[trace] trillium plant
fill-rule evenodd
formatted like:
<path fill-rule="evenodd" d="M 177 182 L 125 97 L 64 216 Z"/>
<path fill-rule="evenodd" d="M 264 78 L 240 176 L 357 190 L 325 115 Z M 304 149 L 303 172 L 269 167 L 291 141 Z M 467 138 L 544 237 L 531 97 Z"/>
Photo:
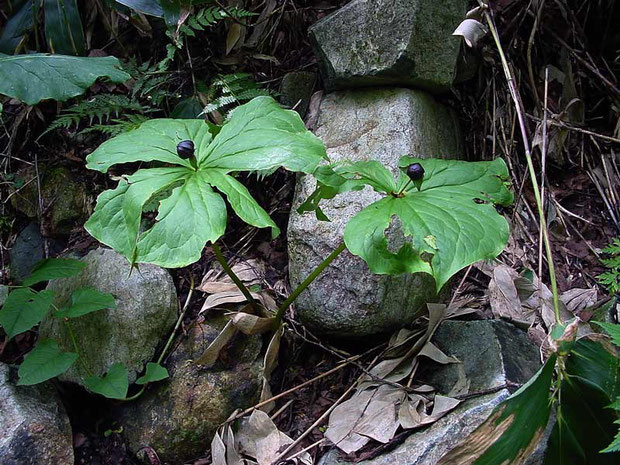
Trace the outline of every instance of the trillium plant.
<path fill-rule="evenodd" d="M 330 164 L 323 142 L 306 129 L 297 112 L 282 109 L 271 97 L 262 96 L 234 109 L 221 127 L 198 119 L 152 119 L 133 130 L 108 140 L 87 157 L 87 167 L 105 173 L 113 166 L 137 162 L 153 164 L 129 174 L 120 174 L 117 186 L 99 195 L 94 212 L 85 226 L 89 234 L 126 257 L 133 267 L 147 262 L 169 268 L 185 267 L 199 260 L 205 246 L 209 244 L 219 262 L 253 307 L 257 305 L 250 292 L 229 266 L 216 242 L 226 231 L 228 214 L 225 199 L 238 217 L 252 226 L 271 229 L 273 238 L 280 233 L 278 226 L 236 177 L 243 172 L 269 172 L 279 168 L 315 176 L 318 188 L 300 207 L 299 212 L 314 212 L 319 219 L 326 220 L 319 203 L 343 192 L 361 190 L 368 186 L 384 196 L 359 212 L 347 225 L 342 243 L 281 303 L 275 315 L 259 307 L 260 320 L 251 330 L 279 329 L 285 310 L 339 254 L 346 250 L 362 258 L 373 272 L 381 274 L 426 273 L 434 276 L 438 291 L 459 270 L 479 260 L 496 257 L 505 246 L 508 236 L 508 223 L 496 210 L 496 205 L 508 205 L 514 200 L 508 188 L 508 172 L 503 160 L 470 163 L 462 161 L 401 157 L 398 172 L 393 173 L 375 160 Z M 35 327 L 53 306 L 50 292 L 21 288 L 11 293 L 0 313 L 0 322 L 10 337 Z M 25 360 L 20 369 L 23 383 L 39 382 L 62 373 L 77 359 L 78 351 L 63 354 L 54 341 L 43 341 Z M 74 305 L 67 309 L 56 309 L 53 315 L 70 323 L 69 319 L 115 305 L 112 297 L 89 290 L 74 295 Z M 104 377 L 92 377 L 86 384 L 91 390 L 113 398 L 125 398 L 127 391 L 127 370 L 115 364 Z M 78 261 L 64 261 L 67 270 L 40 275 L 51 262 L 41 265 L 36 283 L 79 273 Z M 143 384 L 168 377 L 160 358 L 156 363 L 150 363 L 139 383 Z M 31 367 L 41 366 L 41 360 L 50 361 L 44 376 Z M 26 299 L 33 311 L 19 313 L 17 308 Z M 157 209 L 156 219 L 149 222 L 145 213 Z M 213 358 L 208 349 L 196 363 Z M 91 306 L 79 306 L 87 296 Z"/>
<path fill-rule="evenodd" d="M 317 179 L 317 190 L 302 206 L 300 211 L 315 211 L 319 218 L 326 219 L 320 209 L 320 201 L 349 190 L 359 190 L 369 186 L 386 197 L 364 209 L 349 222 L 341 245 L 280 306 L 276 319 L 279 324 L 283 312 L 338 254 L 346 249 L 364 259 L 373 272 L 382 274 L 427 273 L 435 277 L 438 290 L 459 270 L 478 260 L 495 257 L 501 252 L 508 238 L 508 223 L 496 210 L 494 205 L 509 205 L 513 198 L 507 187 L 508 173 L 503 160 L 471 163 L 460 161 L 403 157 L 396 176 L 375 160 L 330 165 L 323 142 L 307 130 L 297 112 L 282 109 L 271 97 L 262 96 L 236 108 L 221 127 L 199 120 L 154 119 L 129 132 L 105 142 L 87 158 L 87 167 L 104 172 L 114 165 L 132 162 L 156 162 L 160 166 L 141 169 L 132 174 L 122 176 L 116 188 L 100 194 L 94 213 L 86 224 L 86 229 L 97 239 L 125 256 L 132 264 L 151 263 L 170 268 L 186 266 L 198 260 L 208 242 L 223 266 L 251 302 L 251 295 L 227 264 L 216 242 L 225 232 L 227 220 L 225 197 L 237 216 L 252 226 L 271 229 L 274 238 L 280 233 L 276 224 L 236 178 L 237 173 L 273 170 L 279 168 L 312 175 Z M 395 250 L 384 234 L 397 223 L 405 242 Z M 145 230 L 141 229 L 143 213 L 154 204 L 158 204 L 156 221 Z"/>

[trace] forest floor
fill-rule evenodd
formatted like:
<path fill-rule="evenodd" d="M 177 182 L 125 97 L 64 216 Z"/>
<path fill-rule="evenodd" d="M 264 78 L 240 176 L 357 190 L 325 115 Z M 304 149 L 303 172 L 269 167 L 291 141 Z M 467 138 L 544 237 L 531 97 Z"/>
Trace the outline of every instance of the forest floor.
<path fill-rule="evenodd" d="M 618 88 L 620 36 L 612 21 L 620 15 L 614 1 L 528 0 L 498 0 L 492 4 L 498 30 L 517 80 L 536 166 L 545 166 L 545 173 L 538 173 L 545 186 L 545 203 L 560 293 L 578 289 L 592 301 L 606 294 L 596 278 L 605 270 L 600 261 L 601 249 L 620 234 L 620 118 L 620 92 Z M 307 27 L 347 1 L 294 0 L 283 2 L 245 1 L 245 8 L 262 14 L 274 5 L 270 13 L 247 21 L 254 25 L 237 38 L 232 32 L 234 22 L 223 22 L 208 32 L 189 38 L 157 88 L 165 94 L 156 109 L 144 98 L 139 103 L 150 117 L 170 115 L 176 95 L 190 95 L 196 90 L 196 81 L 210 82 L 218 75 L 242 72 L 250 73 L 261 87 L 277 91 L 285 73 L 300 70 L 317 71 L 316 61 L 307 38 Z M 503 156 L 512 172 L 516 203 L 504 212 L 512 227 L 512 237 L 500 260 L 517 273 L 529 268 L 546 281 L 547 268 L 540 243 L 536 206 L 528 175 L 515 110 L 493 41 L 487 39 L 476 49 L 466 54 L 477 66 L 472 78 L 455 86 L 453 91 L 439 99 L 457 110 L 466 139 L 467 160 L 488 160 Z M 19 171 L 32 166 L 64 166 L 75 179 L 89 186 L 88 197 L 92 200 L 113 183 L 107 176 L 85 169 L 84 159 L 108 136 L 95 132 L 81 133 L 88 121 L 41 135 L 67 106 L 50 102 L 30 108 L 10 101 L 4 103 L 4 116 L 0 138 L 2 194 L 0 205 L 0 254 L 3 284 L 10 284 L 8 251 L 29 219 L 15 211 L 8 198 L 19 188 Z M 242 180 L 260 204 L 264 206 L 284 233 L 272 242 L 268 232 L 250 227 L 233 218 L 222 241 L 227 255 L 234 261 L 256 260 L 263 265 L 263 284 L 279 301 L 288 294 L 286 230 L 296 177 L 282 170 L 259 182 L 255 175 Z M 279 366 L 271 378 L 273 393 L 287 391 L 326 372 L 357 351 L 354 346 L 333 346 L 304 331 L 291 311 Z M 294 439 L 306 431 L 336 399 L 354 383 L 361 370 L 356 362 L 277 401 L 275 421 L 279 429 Z M 118 17 L 113 29 L 104 29 L 102 19 L 94 12 L 89 22 L 91 54 L 112 54 L 140 65 L 163 60 L 168 39 L 156 21 L 129 23 Z M 101 424 L 102 412 L 85 400 L 80 414 L 72 411 L 77 463 L 120 464 L 139 463 L 128 452 L 119 434 L 102 435 L 101 431 L 114 430 L 114 424 Z M 495 277 L 476 265 L 458 274 L 451 296 L 453 303 L 476 310 L 470 318 L 499 318 L 490 300 L 489 286 Z M 182 305 L 186 300 L 191 282 L 200 283 L 215 261 L 213 252 L 207 247 L 200 262 L 172 272 Z M 0 361 L 18 364 L 37 339 L 33 330 L 4 345 L 0 334 Z M 58 238 L 64 252 L 84 253 L 97 244 L 79 224 L 68 235 Z M 106 93 L 132 96 L 132 86 L 97 84 L 88 96 Z M 368 458 L 405 438 L 398 434 L 389 446 L 370 445 L 352 458 Z M 196 297 L 191 303 L 183 326 L 189 327 L 199 316 L 202 300 Z M 323 436 L 318 424 L 299 446 L 304 448 L 319 442 Z M 531 338 L 542 344 L 543 335 L 534 331 Z M 208 464 L 208 458 L 197 458 L 196 464 Z M 368 363 L 374 354 L 369 354 L 358 362 Z M 310 452 L 320 456 L 321 443 Z M 542 120 L 550 122 L 544 132 Z"/>

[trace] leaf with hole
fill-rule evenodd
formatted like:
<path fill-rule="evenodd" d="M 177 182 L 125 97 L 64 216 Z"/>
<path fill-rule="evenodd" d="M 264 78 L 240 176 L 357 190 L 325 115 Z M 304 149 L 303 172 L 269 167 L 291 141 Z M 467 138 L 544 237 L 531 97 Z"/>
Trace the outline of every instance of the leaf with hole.
<path fill-rule="evenodd" d="M 48 312 L 55 295 L 51 290 L 36 292 L 28 288 L 20 288 L 12 291 L 8 296 L 0 312 L 0 323 L 10 339 L 19 334 L 29 330 L 38 324 Z"/>
<path fill-rule="evenodd" d="M 61 352 L 57 342 L 50 339 L 39 340 L 36 346 L 24 359 L 18 370 L 19 380 L 17 385 L 31 385 L 40 383 L 57 376 L 67 371 L 78 358 L 78 354 L 70 352 Z"/>
<path fill-rule="evenodd" d="M 505 247 L 509 232 L 508 222 L 495 210 L 495 205 L 509 205 L 514 197 L 507 187 L 509 176 L 505 163 L 500 158 L 490 162 L 471 162 L 437 159 L 421 159 L 402 157 L 399 164 L 402 170 L 419 163 L 423 178 L 412 182 L 404 172 L 399 172 L 396 178 L 378 161 L 365 161 L 335 165 L 332 170 L 317 170 L 315 175 L 320 182 L 312 200 L 305 203 L 302 210 L 307 211 L 317 207 L 321 198 L 329 198 L 340 192 L 360 189 L 366 184 L 385 196 L 364 209 L 349 221 L 345 229 L 344 240 L 349 251 L 365 260 L 372 272 L 379 274 L 397 274 L 423 272 L 433 275 L 438 290 L 459 270 L 479 260 L 495 258 Z"/>
<path fill-rule="evenodd" d="M 185 266 L 198 260 L 206 243 L 216 241 L 225 231 L 227 219 L 226 206 L 221 194 L 225 195 L 236 214 L 245 222 L 257 227 L 271 227 L 273 236 L 279 235 L 279 229 L 267 213 L 253 198 L 245 186 L 233 176 L 233 172 L 262 170 L 283 167 L 291 171 L 311 173 L 326 156 L 322 142 L 307 130 L 297 113 L 282 109 L 271 97 L 258 97 L 232 111 L 226 124 L 219 130 L 201 120 L 154 119 L 143 124 L 137 129 L 109 140 L 87 157 L 87 167 L 105 172 L 114 164 L 138 161 L 160 161 L 174 166 L 144 169 L 123 178 L 115 189 L 106 191 L 99 196 L 94 213 L 85 225 L 90 234 L 126 257 L 133 263 L 151 263 L 170 268 Z M 171 192 L 168 197 L 161 200 L 156 220 L 150 229 L 140 232 L 143 207 L 151 198 L 167 189 Z M 177 144 L 188 139 L 194 143 L 194 159 L 182 159 L 177 153 Z"/>

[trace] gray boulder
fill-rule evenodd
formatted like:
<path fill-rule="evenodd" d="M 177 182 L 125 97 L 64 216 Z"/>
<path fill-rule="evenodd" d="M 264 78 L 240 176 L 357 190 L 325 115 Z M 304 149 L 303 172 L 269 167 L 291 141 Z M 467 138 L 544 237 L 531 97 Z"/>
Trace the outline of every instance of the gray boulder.
<path fill-rule="evenodd" d="M 452 33 L 464 18 L 466 10 L 466 0 L 355 0 L 311 26 L 309 32 L 327 89 L 385 85 L 418 87 L 433 92 L 442 92 L 448 90 L 454 78 L 460 42 Z"/>
<path fill-rule="evenodd" d="M 262 361 L 259 356 L 261 348 L 260 336 L 249 337 L 240 335 L 224 350 L 215 366 L 211 368 L 199 367 L 191 362 L 201 355 L 223 326 L 220 319 L 204 324 L 195 325 L 166 363 L 171 377 L 152 386 L 149 391 L 135 402 L 120 405 L 119 419 L 131 449 L 135 452 L 146 446 L 152 447 L 164 463 L 181 464 L 199 457 L 205 453 L 218 426 L 228 418 L 234 410 L 247 408 L 257 402 L 260 394 L 262 375 Z"/>
<path fill-rule="evenodd" d="M 172 279 L 167 271 L 154 265 L 142 264 L 129 275 L 130 267 L 126 259 L 112 250 L 100 248 L 90 252 L 83 260 L 88 266 L 76 277 L 54 280 L 47 287 L 56 292 L 55 304 L 60 308 L 69 304 L 72 292 L 78 288 L 92 287 L 100 291 L 112 293 L 116 299 L 117 308 L 97 311 L 72 320 L 72 324 L 80 349 L 80 359 L 65 373 L 58 378 L 62 381 L 83 384 L 84 377 L 88 375 L 84 366 L 89 367 L 93 375 L 102 376 L 113 363 L 119 362 L 125 365 L 129 371 L 130 382 L 134 381 L 138 372 L 142 371 L 146 362 L 152 360 L 158 345 L 171 333 L 177 317 L 177 295 Z M 39 337 L 56 339 L 63 350 L 74 351 L 66 325 L 56 318 L 48 317 L 41 324 Z"/>
<path fill-rule="evenodd" d="M 462 363 L 433 367 L 420 377 L 419 382 L 428 383 L 438 388 L 440 392 L 447 394 L 464 375 L 469 384 L 468 393 L 487 391 L 510 382 L 522 384 L 528 381 L 540 367 L 538 349 L 529 340 L 525 332 L 505 322 L 493 320 L 467 322 L 453 321 L 443 321 L 432 341 L 448 354 L 457 357 Z M 413 433 L 400 445 L 393 450 L 370 460 L 359 462 L 365 465 L 436 465 L 443 455 L 455 447 L 488 418 L 494 408 L 509 396 L 512 390 L 502 389 L 494 393 L 472 398 L 464 402 L 456 409 L 427 428 Z M 526 463 L 530 465 L 543 464 L 545 444 L 550 432 L 549 427 L 545 438 Z M 322 458 L 320 465 L 343 465 L 349 463 L 341 458 L 336 450 L 332 450 Z"/>
<path fill-rule="evenodd" d="M 74 459 L 72 440 L 72 433 L 68 417 L 51 384 L 47 383 L 35 386 L 16 386 L 15 381 L 18 375 L 7 365 L 0 363 L 0 463 L 4 465 L 73 465 Z"/>
<path fill-rule="evenodd" d="M 423 157 L 457 158 L 463 154 L 458 122 L 454 113 L 424 92 L 404 89 L 376 89 L 335 92 L 326 96 L 321 103 L 316 133 L 324 142 L 331 161 L 377 159 L 396 174 L 399 157 L 408 154 Z M 360 337 L 390 331 L 409 323 L 423 304 L 436 299 L 434 280 L 427 274 L 392 276 L 372 274 L 363 260 L 344 251 L 295 302 L 302 321 L 318 333 L 343 337 Z M 346 193 L 323 203 L 321 207 L 332 222 L 319 222 L 313 214 L 300 215 L 295 211 L 301 202 L 311 194 L 315 187 L 314 178 L 307 176 L 299 179 L 288 228 L 289 270 L 291 284 L 296 287 L 326 257 L 341 243 L 346 223 L 361 210 L 382 197 L 367 186 L 363 191 Z"/>

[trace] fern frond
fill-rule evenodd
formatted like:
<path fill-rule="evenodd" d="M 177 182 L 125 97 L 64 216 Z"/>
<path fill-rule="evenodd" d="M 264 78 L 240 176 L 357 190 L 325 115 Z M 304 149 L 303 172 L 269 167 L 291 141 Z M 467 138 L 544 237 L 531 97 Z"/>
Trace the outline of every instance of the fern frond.
<path fill-rule="evenodd" d="M 92 125 L 96 120 L 97 124 L 102 124 L 113 116 L 118 118 L 123 113 L 129 111 L 140 112 L 144 112 L 145 108 L 138 102 L 131 99 L 124 95 L 114 94 L 99 94 L 92 98 L 87 99 L 73 105 L 62 112 L 60 116 L 53 121 L 43 134 L 50 132 L 56 129 L 63 128 L 69 129 L 85 121 Z"/>
<path fill-rule="evenodd" d="M 613 240 L 608 246 L 602 249 L 602 252 L 610 256 L 599 261 L 604 265 L 608 270 L 597 277 L 598 281 L 604 286 L 611 295 L 620 293 L 620 237 Z"/>
<path fill-rule="evenodd" d="M 108 135 L 112 137 L 136 129 L 143 123 L 149 120 L 149 118 L 143 115 L 126 115 L 127 120 L 117 119 L 110 120 L 112 124 L 100 124 L 94 125 L 81 131 L 80 134 L 84 134 L 92 132 L 99 132 Z"/>
<path fill-rule="evenodd" d="M 259 96 L 272 95 L 271 91 L 262 88 L 253 80 L 251 75 L 247 73 L 233 73 L 235 74 L 221 75 L 213 80 L 208 93 L 207 97 L 210 101 L 204 108 L 203 113 L 208 113 L 221 110 L 225 107 L 230 107 L 235 105 L 239 105 Z"/>

